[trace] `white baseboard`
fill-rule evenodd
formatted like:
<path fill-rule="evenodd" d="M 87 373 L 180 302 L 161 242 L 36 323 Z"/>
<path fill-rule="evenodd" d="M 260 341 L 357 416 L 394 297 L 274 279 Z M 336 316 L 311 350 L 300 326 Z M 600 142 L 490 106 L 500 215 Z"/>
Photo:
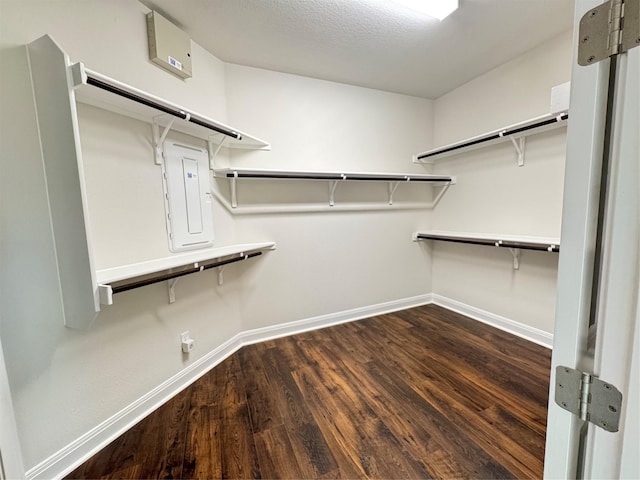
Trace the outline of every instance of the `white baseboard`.
<path fill-rule="evenodd" d="M 434 293 L 433 295 L 433 303 L 442 307 L 448 309 L 515 335 L 545 347 L 552 348 L 553 342 L 553 334 L 544 331 L 513 320 L 463 303 Z"/>
<path fill-rule="evenodd" d="M 426 294 L 417 296 L 315 317 L 297 321 L 241 332 L 225 342 L 214 350 L 196 361 L 148 393 L 25 473 L 26 480 L 60 478 L 69 473 L 134 425 L 185 388 L 194 382 L 243 346 L 282 337 L 396 311 L 432 303 L 432 294 Z"/>
<path fill-rule="evenodd" d="M 240 334 L 242 338 L 243 345 L 251 344 L 314 330 L 384 314 L 428 304 L 432 303 L 432 294 L 425 294 L 417 296 L 383 303 L 375 305 L 357 308 L 341 312 L 323 315 L 302 320 L 256 329 L 246 331 Z"/>

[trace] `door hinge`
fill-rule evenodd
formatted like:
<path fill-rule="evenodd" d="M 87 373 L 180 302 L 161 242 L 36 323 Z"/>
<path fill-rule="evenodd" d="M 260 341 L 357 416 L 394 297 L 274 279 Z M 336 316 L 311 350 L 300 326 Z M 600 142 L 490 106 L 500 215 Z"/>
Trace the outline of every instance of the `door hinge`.
<path fill-rule="evenodd" d="M 589 11 L 580 19 L 579 29 L 578 64 L 584 66 L 590 65 L 618 54 L 623 53 L 632 48 L 640 45 L 640 0 L 610 0 Z"/>
<path fill-rule="evenodd" d="M 620 415 L 622 404 L 622 394 L 616 387 L 588 373 L 582 372 L 568 367 L 558 366 L 556 372 L 555 402 L 564 409 L 580 417 L 580 419 L 594 424 L 610 432 L 617 432 L 619 428 Z"/>

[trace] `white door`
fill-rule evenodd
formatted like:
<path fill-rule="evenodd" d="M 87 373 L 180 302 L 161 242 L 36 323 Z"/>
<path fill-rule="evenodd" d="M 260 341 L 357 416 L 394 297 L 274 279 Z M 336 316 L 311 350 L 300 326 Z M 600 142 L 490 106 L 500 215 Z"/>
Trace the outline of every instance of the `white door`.
<path fill-rule="evenodd" d="M 1 341 L 0 344 L 0 480 L 20 478 L 24 477 L 24 473 L 16 426 L 13 411 L 8 381 Z"/>
<path fill-rule="evenodd" d="M 638 303 L 640 292 L 640 150 L 638 140 L 640 129 L 640 48 L 633 48 L 611 60 L 607 59 L 587 66 L 579 66 L 576 61 L 573 66 L 563 209 L 562 244 L 560 259 L 545 462 L 545 478 L 640 478 L 638 431 L 640 400 L 639 343 L 640 315 Z M 556 369 L 559 365 L 587 372 L 618 388 L 623 396 L 619 431 L 613 433 L 581 420 L 556 404 Z M 583 15 L 601 4 L 603 0 L 576 0 L 575 46 L 580 42 L 578 24 Z"/>

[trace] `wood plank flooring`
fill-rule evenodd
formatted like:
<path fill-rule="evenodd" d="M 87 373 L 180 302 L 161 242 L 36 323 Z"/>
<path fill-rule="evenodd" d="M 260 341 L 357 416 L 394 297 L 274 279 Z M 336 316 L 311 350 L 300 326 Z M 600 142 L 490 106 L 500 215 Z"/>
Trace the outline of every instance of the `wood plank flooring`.
<path fill-rule="evenodd" d="M 250 479 L 264 478 L 317 479 L 360 478 L 542 478 L 550 362 L 549 350 L 439 307 L 430 305 L 244 347 L 72 472 L 67 478 L 227 478 Z"/>

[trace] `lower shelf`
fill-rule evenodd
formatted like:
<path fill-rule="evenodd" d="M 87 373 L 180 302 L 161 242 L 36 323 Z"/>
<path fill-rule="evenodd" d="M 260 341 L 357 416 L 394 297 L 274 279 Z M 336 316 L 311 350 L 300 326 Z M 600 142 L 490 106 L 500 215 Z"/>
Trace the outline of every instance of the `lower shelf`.
<path fill-rule="evenodd" d="M 414 241 L 423 240 L 436 240 L 456 243 L 460 243 L 524 249 L 553 252 L 559 252 L 560 248 L 560 238 L 502 235 L 496 235 L 474 234 L 434 231 L 425 231 L 414 233 Z"/>
<path fill-rule="evenodd" d="M 387 200 L 389 205 L 393 205 L 393 195 L 398 186 L 402 183 L 425 183 L 441 187 L 434 204 L 438 201 L 450 185 L 455 184 L 455 177 L 443 175 L 402 173 L 345 172 L 282 170 L 238 168 L 214 169 L 214 176 L 218 178 L 226 178 L 230 181 L 231 208 L 238 208 L 237 189 L 238 191 L 237 181 L 241 179 L 266 180 L 312 180 L 329 182 L 329 206 L 333 207 L 335 203 L 334 195 L 339 182 L 388 182 L 388 191 Z"/>
<path fill-rule="evenodd" d="M 434 231 L 422 231 L 413 234 L 413 241 L 430 240 L 477 245 L 500 247 L 509 249 L 513 256 L 513 269 L 519 269 L 520 250 L 528 250 L 543 251 L 557 253 L 560 251 L 560 238 L 505 235 L 497 235 L 462 233 L 456 232 Z"/>
<path fill-rule="evenodd" d="M 113 305 L 113 295 L 122 292 L 164 281 L 169 281 L 169 302 L 174 303 L 174 287 L 179 277 L 213 268 L 219 268 L 219 283 L 222 284 L 222 268 L 226 265 L 258 256 L 267 250 L 275 249 L 275 242 L 263 242 L 259 243 L 241 244 L 215 248 L 154 260 L 97 271 L 97 280 L 101 305 Z"/>

